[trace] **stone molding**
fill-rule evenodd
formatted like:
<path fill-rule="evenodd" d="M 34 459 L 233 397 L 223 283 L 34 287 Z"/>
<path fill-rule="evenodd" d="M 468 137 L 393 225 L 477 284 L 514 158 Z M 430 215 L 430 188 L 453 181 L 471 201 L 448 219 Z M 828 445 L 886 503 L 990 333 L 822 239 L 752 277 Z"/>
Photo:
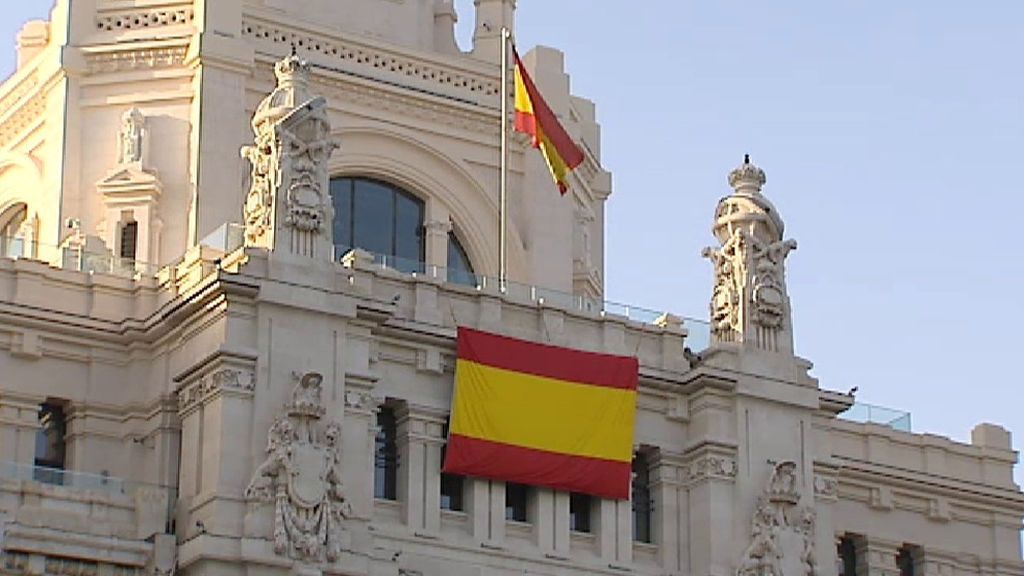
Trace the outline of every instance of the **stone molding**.
<path fill-rule="evenodd" d="M 157 69 L 177 67 L 183 65 L 188 51 L 188 44 L 172 45 L 164 45 L 124 48 L 129 45 L 118 45 L 116 50 L 90 50 L 84 51 L 84 56 L 87 72 L 92 74 L 124 72 L 128 71 Z"/>
<path fill-rule="evenodd" d="M 183 415 L 189 412 L 218 393 L 228 390 L 249 394 L 253 393 L 255 389 L 255 375 L 251 372 L 233 369 L 222 369 L 211 373 L 184 387 L 178 393 L 179 413 Z"/>
<path fill-rule="evenodd" d="M 0 127 L 0 147 L 7 146 L 18 136 L 41 119 L 46 109 L 48 93 L 40 91 L 33 96 L 16 104 Z"/>
<path fill-rule="evenodd" d="M 447 95 L 460 95 L 465 99 L 497 99 L 500 92 L 500 81 L 496 74 L 489 74 L 462 69 L 409 54 L 405 54 L 336 36 L 331 37 L 284 25 L 252 15 L 244 15 L 242 22 L 242 37 L 258 45 L 274 47 L 277 53 L 294 46 L 305 53 L 315 54 L 343 67 L 349 72 L 358 72 L 369 77 L 389 79 L 399 84 L 404 84 L 412 81 L 432 87 L 440 93 Z"/>
<path fill-rule="evenodd" d="M 98 31 L 109 31 L 116 32 L 170 26 L 191 25 L 194 20 L 194 10 L 190 2 L 177 7 L 159 7 L 148 9 L 121 10 L 115 11 L 102 11 L 96 15 L 95 24 Z"/>
<path fill-rule="evenodd" d="M 834 501 L 838 500 L 838 481 L 835 477 L 820 475 L 814 475 L 814 494 L 816 499 Z"/>

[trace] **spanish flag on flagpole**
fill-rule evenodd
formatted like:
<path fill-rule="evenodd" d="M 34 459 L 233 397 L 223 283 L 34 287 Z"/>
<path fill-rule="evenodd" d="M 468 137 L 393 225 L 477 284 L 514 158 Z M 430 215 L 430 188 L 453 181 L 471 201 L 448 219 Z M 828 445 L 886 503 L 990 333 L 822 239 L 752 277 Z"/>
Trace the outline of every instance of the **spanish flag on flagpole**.
<path fill-rule="evenodd" d="M 526 70 L 513 45 L 515 94 L 514 103 L 515 119 L 514 124 L 515 130 L 531 136 L 533 147 L 538 148 L 544 157 L 561 194 L 565 194 L 568 189 L 566 178 L 568 173 L 583 162 L 584 155 L 559 122 L 557 117 L 544 100 Z"/>

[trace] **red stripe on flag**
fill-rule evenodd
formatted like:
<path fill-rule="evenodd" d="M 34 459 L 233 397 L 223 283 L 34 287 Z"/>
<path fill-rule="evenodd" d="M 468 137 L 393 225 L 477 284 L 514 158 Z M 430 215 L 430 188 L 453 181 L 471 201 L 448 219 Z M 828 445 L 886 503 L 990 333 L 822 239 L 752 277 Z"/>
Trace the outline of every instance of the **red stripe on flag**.
<path fill-rule="evenodd" d="M 552 346 L 459 327 L 457 343 L 457 358 L 466 360 L 506 370 L 577 383 L 631 390 L 637 390 L 638 362 L 637 358 L 595 353 Z"/>
<path fill-rule="evenodd" d="M 588 494 L 598 497 L 614 499 L 629 499 L 631 463 L 553 453 L 451 434 L 448 440 L 443 472 L 550 488 L 556 490 Z"/>
<path fill-rule="evenodd" d="M 527 72 L 517 52 L 513 50 L 515 64 L 519 70 L 531 103 L 536 123 L 547 137 L 570 170 L 574 169 L 583 162 L 584 156 L 582 152 L 565 130 L 555 114 L 543 98 L 532 79 Z M 523 131 L 535 135 L 534 146 L 538 145 L 535 131 Z"/>

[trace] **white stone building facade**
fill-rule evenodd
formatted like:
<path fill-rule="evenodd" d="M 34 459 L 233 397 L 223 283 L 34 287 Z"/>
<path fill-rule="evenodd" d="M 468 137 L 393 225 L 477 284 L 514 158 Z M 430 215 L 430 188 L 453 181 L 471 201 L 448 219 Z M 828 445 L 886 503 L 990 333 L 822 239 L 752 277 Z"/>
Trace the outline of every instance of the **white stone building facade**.
<path fill-rule="evenodd" d="M 29 22 L 18 36 L 18 70 L 0 88 L 0 566 L 0 574 L 645 575 L 1024 575 L 1020 544 L 1024 497 L 1011 475 L 1017 459 L 1008 430 L 980 423 L 968 445 L 887 425 L 844 420 L 855 399 L 809 377 L 810 363 L 795 356 L 785 265 L 796 243 L 786 238 L 780 213 L 762 192 L 766 175 L 747 160 L 728 176 L 731 190 L 714 211 L 710 324 L 623 313 L 603 303 L 604 204 L 613 187 L 602 165 L 595 104 L 571 94 L 560 52 L 538 47 L 523 56 L 546 98 L 586 154 L 560 198 L 539 155 L 517 136 L 510 147 L 509 286 L 498 286 L 499 29 L 514 26 L 516 0 L 477 0 L 473 50 L 461 53 L 454 40 L 455 9 L 447 0 L 57 0 L 49 22 Z M 614 501 L 440 474 L 453 381 L 455 328 L 461 325 L 540 342 L 639 357 L 640 375 L 632 499 Z"/>

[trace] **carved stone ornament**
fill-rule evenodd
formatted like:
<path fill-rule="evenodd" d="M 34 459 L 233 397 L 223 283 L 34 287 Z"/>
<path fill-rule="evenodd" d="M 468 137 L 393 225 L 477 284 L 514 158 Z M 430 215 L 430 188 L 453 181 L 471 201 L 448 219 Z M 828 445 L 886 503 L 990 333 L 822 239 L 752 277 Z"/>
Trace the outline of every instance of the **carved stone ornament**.
<path fill-rule="evenodd" d="M 255 377 L 253 373 L 230 369 L 222 369 L 215 372 L 208 374 L 178 392 L 179 411 L 183 412 L 197 404 L 202 402 L 216 392 L 226 390 L 235 390 L 245 392 L 252 392 L 255 388 Z"/>
<path fill-rule="evenodd" d="M 326 101 L 321 97 L 312 97 L 309 88 L 310 65 L 293 54 L 276 64 L 277 88 L 258 105 L 252 121 L 255 145 L 243 147 L 241 153 L 251 164 L 250 187 L 243 207 L 246 244 L 312 257 L 330 248 L 330 222 L 333 216 L 328 187 L 329 177 L 327 163 L 337 144 L 330 138 L 331 128 Z"/>
<path fill-rule="evenodd" d="M 302 375 L 292 394 L 292 400 L 285 408 L 286 412 L 273 423 L 268 433 L 267 458 L 257 469 L 244 493 L 247 500 L 274 505 L 274 522 L 273 545 L 276 554 L 306 563 L 334 562 L 340 555 L 341 521 L 350 515 L 350 507 L 344 497 L 341 480 L 340 427 L 336 422 L 320 422 L 326 410 L 321 402 L 322 376 L 316 372 Z"/>
<path fill-rule="evenodd" d="M 715 214 L 714 234 L 721 244 L 718 248 L 706 248 L 702 253 L 714 266 L 714 286 L 710 306 L 712 338 L 716 342 L 743 342 L 768 351 L 793 351 L 789 304 L 785 286 L 785 258 L 797 246 L 795 241 L 782 239 L 784 225 L 777 211 L 759 191 L 766 180 L 763 170 L 750 163 L 748 156 L 742 165 L 730 173 L 729 180 L 735 192 L 720 201 Z"/>
<path fill-rule="evenodd" d="M 131 108 L 122 115 L 121 124 L 118 141 L 118 164 L 122 165 L 141 162 L 143 158 L 144 135 L 146 128 L 146 118 L 138 108 Z"/>
<path fill-rule="evenodd" d="M 797 484 L 796 464 L 790 460 L 776 464 L 763 495 L 759 497 L 752 521 L 751 541 L 744 551 L 736 571 L 736 576 L 815 576 L 817 572 L 815 549 L 815 533 L 816 515 L 813 507 L 799 505 L 801 497 Z"/>

